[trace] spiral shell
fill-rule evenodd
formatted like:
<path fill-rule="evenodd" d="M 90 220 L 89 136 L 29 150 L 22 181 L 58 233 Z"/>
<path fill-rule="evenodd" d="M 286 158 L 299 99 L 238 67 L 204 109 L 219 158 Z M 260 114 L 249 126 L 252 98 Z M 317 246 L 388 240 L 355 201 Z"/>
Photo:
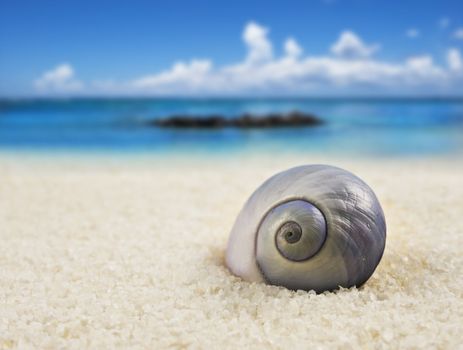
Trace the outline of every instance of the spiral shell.
<path fill-rule="evenodd" d="M 344 287 L 361 286 L 372 275 L 382 256 L 385 247 L 386 225 L 382 209 L 373 191 L 358 177 L 347 171 L 336 167 L 324 165 L 307 165 L 293 168 L 275 175 L 269 179 L 256 190 L 245 204 L 238 216 L 231 232 L 226 253 L 226 264 L 233 273 L 248 281 L 261 282 L 284 286 L 291 289 L 314 290 L 318 292 Z"/>

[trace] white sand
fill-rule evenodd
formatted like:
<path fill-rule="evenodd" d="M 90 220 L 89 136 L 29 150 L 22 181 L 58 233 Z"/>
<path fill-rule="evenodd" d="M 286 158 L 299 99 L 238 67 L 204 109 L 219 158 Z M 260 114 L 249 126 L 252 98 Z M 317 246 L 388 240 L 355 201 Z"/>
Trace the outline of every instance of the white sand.
<path fill-rule="evenodd" d="M 0 158 L 0 348 L 72 349 L 93 348 L 241 348 L 357 348 L 462 348 L 463 337 L 463 161 L 437 160 L 357 161 L 285 156 L 221 159 L 168 160 L 149 156 L 130 160 L 122 158 L 104 161 L 95 159 L 66 160 L 3 154 Z M 224 265 L 224 252 L 229 231 L 242 204 L 260 183 L 274 173 L 294 165 L 315 162 L 329 163 L 349 169 L 367 181 L 377 194 L 385 211 L 388 227 L 387 247 L 381 264 L 364 287 L 320 295 L 259 284 L 246 283 L 231 275 Z"/>

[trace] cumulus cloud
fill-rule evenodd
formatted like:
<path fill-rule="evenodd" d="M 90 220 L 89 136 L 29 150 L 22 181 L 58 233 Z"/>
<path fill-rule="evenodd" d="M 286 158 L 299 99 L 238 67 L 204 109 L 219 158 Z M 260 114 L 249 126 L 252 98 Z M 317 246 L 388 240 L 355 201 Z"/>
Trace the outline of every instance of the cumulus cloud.
<path fill-rule="evenodd" d="M 342 32 L 337 41 L 331 46 L 331 50 L 335 55 L 348 58 L 367 57 L 371 56 L 375 52 L 379 49 L 379 45 L 375 44 L 371 45 L 366 45 L 357 34 L 349 30 L 347 30 Z"/>
<path fill-rule="evenodd" d="M 41 91 L 66 92 L 74 92 L 82 89 L 83 85 L 82 83 L 74 78 L 75 75 L 73 67 L 67 63 L 63 63 L 50 70 L 43 73 L 41 77 L 37 79 L 34 83 L 36 88 Z"/>
<path fill-rule="evenodd" d="M 211 70 L 212 66 L 212 62 L 208 60 L 193 60 L 187 63 L 181 62 L 175 63 L 171 69 L 160 73 L 140 78 L 133 82 L 133 86 L 136 88 L 143 89 L 148 88 L 153 89 L 171 86 L 182 85 L 185 89 L 192 90 L 203 85 L 207 84 L 207 76 Z"/>
<path fill-rule="evenodd" d="M 420 36 L 420 33 L 418 29 L 414 28 L 411 28 L 406 31 L 406 35 L 407 37 L 412 39 L 416 38 Z"/>
<path fill-rule="evenodd" d="M 345 30 L 330 47 L 331 52 L 323 55 L 303 54 L 304 50 L 295 38 L 290 37 L 283 42 L 283 54 L 279 56 L 275 55 L 272 44 L 268 37 L 269 30 L 263 26 L 251 21 L 244 28 L 242 39 L 247 48 L 247 53 L 242 60 L 228 65 L 215 66 L 210 58 L 195 59 L 175 63 L 168 69 L 124 82 L 109 80 L 96 81 L 89 85 L 87 91 L 104 94 L 193 95 L 247 95 L 270 94 L 287 95 L 339 93 L 354 93 L 358 91 L 387 93 L 397 94 L 401 92 L 425 91 L 429 93 L 447 91 L 455 91 L 463 87 L 462 58 L 459 50 L 455 48 L 448 49 L 446 56 L 447 65 L 440 65 L 428 54 L 405 58 L 400 61 L 386 61 L 372 56 L 379 48 L 379 44 L 366 44 L 356 32 Z M 64 64 L 46 73 L 36 82 L 38 86 L 44 86 L 67 89 L 82 86 L 74 77 L 72 66 Z"/>
<path fill-rule="evenodd" d="M 242 37 L 248 48 L 248 52 L 247 61 L 251 63 L 257 63 L 263 61 L 268 60 L 272 58 L 273 54 L 272 44 L 267 37 L 268 29 L 254 22 L 251 22 L 246 25 Z"/>
<path fill-rule="evenodd" d="M 463 28 L 459 28 L 455 30 L 454 34 L 454 38 L 458 39 L 463 40 Z"/>
<path fill-rule="evenodd" d="M 302 54 L 303 50 L 294 38 L 289 38 L 285 41 L 284 48 L 285 52 L 287 56 L 293 58 L 297 58 Z"/>
<path fill-rule="evenodd" d="M 447 55 L 447 62 L 449 67 L 451 71 L 455 72 L 459 72 L 463 71 L 463 60 L 461 54 L 459 50 L 455 48 L 452 48 L 448 50 Z"/>

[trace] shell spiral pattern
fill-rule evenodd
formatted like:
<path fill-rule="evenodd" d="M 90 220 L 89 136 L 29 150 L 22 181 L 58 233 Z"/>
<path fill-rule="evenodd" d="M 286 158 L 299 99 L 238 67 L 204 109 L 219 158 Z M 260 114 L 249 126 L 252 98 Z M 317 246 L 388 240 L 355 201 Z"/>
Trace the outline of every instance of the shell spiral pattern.
<path fill-rule="evenodd" d="M 293 168 L 275 175 L 262 184 L 247 201 L 238 216 L 231 232 L 226 253 L 226 264 L 233 273 L 248 281 L 261 282 L 284 286 L 290 289 L 314 290 L 318 292 L 344 287 L 361 286 L 372 275 L 382 256 L 385 247 L 386 225 L 383 211 L 374 193 L 369 186 L 356 176 L 347 171 L 336 167 L 324 165 L 308 165 Z"/>

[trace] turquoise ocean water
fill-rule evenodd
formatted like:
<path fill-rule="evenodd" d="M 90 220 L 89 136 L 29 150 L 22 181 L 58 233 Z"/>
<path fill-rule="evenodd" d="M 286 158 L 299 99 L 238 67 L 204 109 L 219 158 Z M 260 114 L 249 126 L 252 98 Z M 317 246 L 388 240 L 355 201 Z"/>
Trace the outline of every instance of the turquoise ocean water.
<path fill-rule="evenodd" d="M 199 152 L 212 153 L 272 150 L 334 154 L 390 155 L 395 156 L 422 155 L 463 154 L 463 99 L 347 99 L 116 99 L 0 100 L 0 150 L 16 150 L 61 151 L 72 150 L 90 152 L 95 151 L 180 153 Z M 233 129 L 211 130 L 169 130 L 148 126 L 146 121 L 175 114 L 205 115 L 220 114 L 232 118 L 245 112 L 261 114 L 272 112 L 285 112 L 295 110 L 313 113 L 327 122 L 320 127 L 298 128 L 289 128 L 274 130 L 241 130 Z"/>

